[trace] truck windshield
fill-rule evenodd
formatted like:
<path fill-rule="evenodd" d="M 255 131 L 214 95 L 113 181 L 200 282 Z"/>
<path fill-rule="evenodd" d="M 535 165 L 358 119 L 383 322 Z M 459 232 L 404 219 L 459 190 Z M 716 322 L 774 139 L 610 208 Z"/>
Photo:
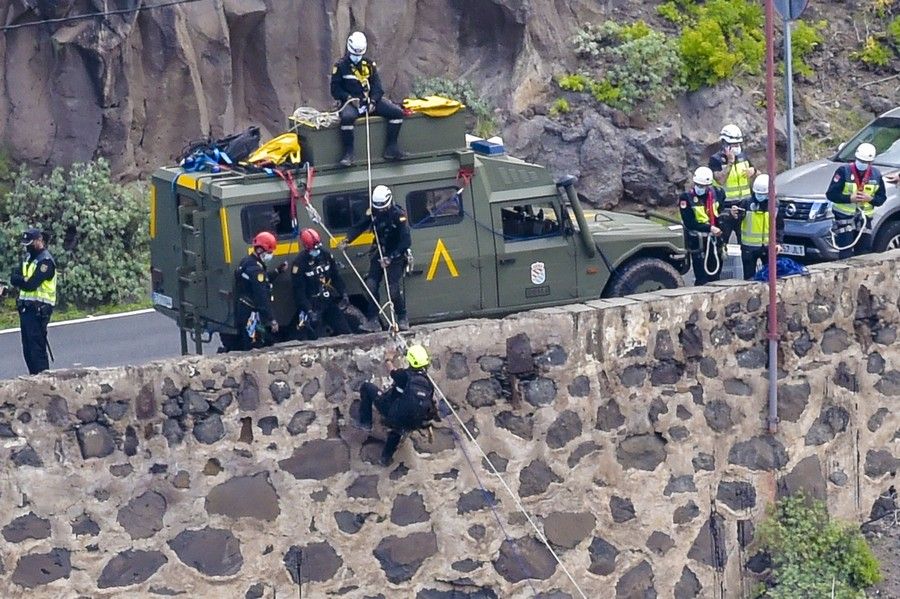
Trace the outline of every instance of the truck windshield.
<path fill-rule="evenodd" d="M 853 160 L 856 148 L 861 144 L 867 142 L 873 144 L 878 151 L 874 163 L 878 165 L 896 168 L 900 166 L 900 117 L 882 117 L 874 121 L 863 129 L 840 150 L 835 160 L 842 162 L 849 162 Z"/>

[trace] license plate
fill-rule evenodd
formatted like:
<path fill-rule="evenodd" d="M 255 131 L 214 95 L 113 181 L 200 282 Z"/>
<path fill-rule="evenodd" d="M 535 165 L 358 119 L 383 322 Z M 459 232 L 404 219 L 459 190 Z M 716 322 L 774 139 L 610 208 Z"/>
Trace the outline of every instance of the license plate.
<path fill-rule="evenodd" d="M 170 309 L 173 307 L 173 302 L 172 298 L 166 295 L 156 292 L 152 292 L 151 297 L 152 303 Z"/>
<path fill-rule="evenodd" d="M 805 246 L 796 244 L 782 244 L 782 254 L 788 255 L 801 256 L 805 256 Z"/>

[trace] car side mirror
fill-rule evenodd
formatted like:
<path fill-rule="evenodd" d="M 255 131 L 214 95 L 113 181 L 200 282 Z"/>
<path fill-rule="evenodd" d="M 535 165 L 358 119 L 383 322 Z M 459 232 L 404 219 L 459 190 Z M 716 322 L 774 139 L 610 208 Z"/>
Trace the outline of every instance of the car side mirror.
<path fill-rule="evenodd" d="M 842 151 L 847 144 L 845 143 L 847 142 L 843 142 L 839 144 L 838 149 L 837 147 L 838 152 Z"/>

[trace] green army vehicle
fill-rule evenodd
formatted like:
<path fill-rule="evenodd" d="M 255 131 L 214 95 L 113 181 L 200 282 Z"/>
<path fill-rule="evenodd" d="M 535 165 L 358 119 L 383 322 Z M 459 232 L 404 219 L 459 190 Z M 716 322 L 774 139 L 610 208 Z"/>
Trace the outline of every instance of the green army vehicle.
<path fill-rule="evenodd" d="M 663 217 L 582 209 L 572 177 L 555 182 L 547 168 L 507 156 L 500 145 L 482 141 L 466 144 L 464 112 L 450 116 L 438 118 L 415 114 L 406 119 L 400 140 L 409 157 L 399 162 L 384 162 L 379 155 L 384 143 L 385 121 L 375 117 L 370 119 L 372 185 L 385 184 L 392 188 L 394 200 L 406 210 L 411 227 L 414 262 L 404 284 L 411 324 L 464 318 L 501 315 L 528 309 L 681 286 L 688 265 L 680 222 Z M 214 332 L 235 334 L 244 324 L 233 322 L 234 272 L 255 233 L 266 229 L 278 237 L 275 263 L 292 260 L 301 248 L 292 231 L 290 187 L 277 175 L 231 171 L 188 173 L 175 166 L 156 170 L 151 185 L 151 264 L 152 298 L 155 308 L 178 322 L 184 354 L 188 349 L 187 334 L 193 337 L 198 354 Z M 356 126 L 356 162 L 352 168 L 340 168 L 341 149 L 337 127 L 317 129 L 294 124 L 301 141 L 303 160 L 315 166 L 310 200 L 335 239 L 322 235 L 334 249 L 349 228 L 361 220 L 369 209 L 365 120 L 359 119 Z M 295 316 L 288 273 L 274 282 L 275 313 L 283 331 Z M 362 235 L 346 251 L 362 274 L 366 272 L 372 235 Z M 362 284 L 344 264 L 343 271 L 353 303 L 361 307 L 366 300 Z M 300 229 L 315 226 L 302 205 L 297 207 Z M 305 191 L 307 169 L 293 171 L 301 194 Z"/>

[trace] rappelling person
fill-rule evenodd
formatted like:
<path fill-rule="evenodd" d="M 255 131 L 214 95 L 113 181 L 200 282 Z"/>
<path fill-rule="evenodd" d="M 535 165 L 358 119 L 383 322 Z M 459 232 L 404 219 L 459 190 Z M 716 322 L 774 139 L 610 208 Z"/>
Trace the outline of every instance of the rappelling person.
<path fill-rule="evenodd" d="M 280 328 L 272 310 L 272 278 L 287 268 L 287 264 L 283 263 L 271 275 L 267 270 L 267 264 L 272 260 L 277 244 L 275 236 L 267 230 L 259 233 L 253 238 L 250 253 L 240 263 L 235 272 L 235 302 L 234 306 L 235 324 L 238 330 L 238 335 L 221 335 L 223 343 L 226 349 L 246 350 L 271 344 Z"/>
<path fill-rule="evenodd" d="M 326 325 L 334 336 L 352 332 L 341 308 L 349 303 L 345 290 L 345 285 L 332 254 L 323 249 L 319 233 L 315 229 L 307 228 L 300 233 L 300 240 L 304 249 L 294 260 L 291 267 L 291 276 L 295 307 L 298 311 L 297 322 L 298 331 L 308 339 L 317 339 L 324 334 Z"/>
<path fill-rule="evenodd" d="M 389 465 L 404 435 L 411 431 L 428 428 L 431 421 L 441 421 L 434 398 L 434 387 L 426 372 L 430 362 L 427 351 L 422 345 L 417 344 L 409 347 L 406 353 L 406 357 L 409 367 L 405 369 L 393 369 L 389 372 L 394 384 L 383 393 L 371 382 L 363 382 L 360 388 L 360 405 L 358 427 L 371 432 L 373 420 L 373 405 L 381 415 L 385 426 L 390 429 L 382 452 L 381 463 L 385 466 Z"/>
<path fill-rule="evenodd" d="M 22 244 L 27 253 L 24 257 L 20 269 L 11 273 L 9 283 L 20 290 L 16 305 L 19 316 L 23 355 L 30 375 L 37 374 L 49 369 L 47 329 L 56 301 L 56 266 L 54 258 L 47 249 L 47 237 L 40 229 L 30 228 L 22 234 Z"/>
<path fill-rule="evenodd" d="M 386 141 L 383 156 L 386 160 L 400 160 L 406 155 L 399 149 L 398 139 L 403 120 L 403 110 L 395 104 L 384 98 L 384 92 L 375 62 L 363 56 L 367 50 L 367 38 L 362 32 L 356 31 L 347 38 L 347 54 L 336 62 L 333 68 L 330 88 L 332 97 L 340 103 L 341 135 L 343 154 L 339 164 L 345 167 L 351 166 L 354 158 L 354 124 L 357 118 L 364 115 L 377 115 L 387 119 Z"/>
<path fill-rule="evenodd" d="M 696 282 L 698 286 L 711 281 L 719 280 L 724 256 L 722 230 L 718 225 L 718 220 L 724 204 L 724 193 L 722 189 L 713 186 L 713 173 L 708 167 L 699 167 L 694 172 L 692 189 L 681 194 L 679 198 L 679 207 L 684 229 L 686 247 L 690 254 Z"/>
<path fill-rule="evenodd" d="M 754 180 L 752 186 L 751 197 L 742 202 L 741 206 L 732 206 L 730 210 L 731 216 L 741 222 L 741 251 L 743 271 L 743 279 L 752 280 L 757 270 L 758 261 L 767 264 L 768 254 L 769 226 L 769 210 L 774 208 L 776 215 L 776 253 L 780 253 L 784 235 L 784 219 L 778 200 L 769 198 L 769 175 L 760 173 Z"/>
<path fill-rule="evenodd" d="M 875 207 L 881 206 L 886 200 L 886 191 L 881 172 L 873 164 L 877 151 L 872 143 L 862 143 L 856 149 L 854 162 L 838 167 L 826 192 L 826 197 L 832 204 L 834 219 L 832 231 L 834 246 L 839 252 L 839 258 L 846 258 L 869 250 L 872 242 L 871 235 L 862 234 L 866 230 L 871 231 L 871 221 Z"/>
<path fill-rule="evenodd" d="M 741 240 L 740 223 L 731 216 L 730 207 L 739 205 L 751 197 L 751 182 L 758 172 L 751 164 L 742 147 L 744 140 L 741 130 L 735 124 L 727 124 L 720 131 L 721 149 L 710 157 L 708 166 L 712 171 L 716 182 L 723 190 L 725 195 L 724 210 L 719 224 L 722 231 L 722 240 L 726 245 L 729 241 L 733 231 L 739 244 Z"/>
<path fill-rule="evenodd" d="M 402 208 L 394 203 L 391 190 L 386 185 L 379 185 L 373 190 L 369 214 L 359 223 L 347 232 L 346 238 L 340 242 L 339 247 L 342 251 L 360 235 L 365 232 L 371 230 L 375 233 L 375 240 L 370 251 L 371 256 L 369 270 L 365 278 L 365 283 L 380 304 L 380 287 L 386 271 L 390 297 L 397 320 L 397 325 L 400 330 L 408 330 L 409 326 L 403 287 L 403 282 L 409 259 L 409 252 L 411 245 L 411 236 L 406 213 Z M 367 322 L 361 327 L 367 331 L 381 330 L 379 319 L 379 306 L 368 302 L 366 310 Z"/>

